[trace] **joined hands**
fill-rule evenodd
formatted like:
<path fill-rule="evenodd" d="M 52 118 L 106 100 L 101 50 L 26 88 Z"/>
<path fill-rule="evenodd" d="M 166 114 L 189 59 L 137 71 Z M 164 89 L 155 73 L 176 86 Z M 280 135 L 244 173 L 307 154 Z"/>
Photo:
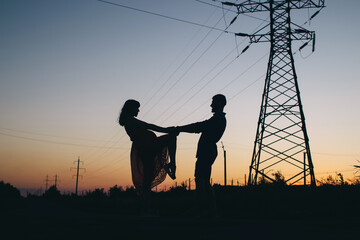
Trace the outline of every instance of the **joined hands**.
<path fill-rule="evenodd" d="M 180 132 L 178 127 L 172 126 L 173 127 L 168 127 L 167 130 L 169 134 L 173 134 L 177 136 L 178 136 Z"/>

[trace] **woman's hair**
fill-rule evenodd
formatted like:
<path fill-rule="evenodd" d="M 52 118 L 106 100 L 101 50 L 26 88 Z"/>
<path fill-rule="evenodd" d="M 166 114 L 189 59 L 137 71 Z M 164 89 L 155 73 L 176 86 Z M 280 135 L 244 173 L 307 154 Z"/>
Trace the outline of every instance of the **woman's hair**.
<path fill-rule="evenodd" d="M 119 124 L 122 126 L 124 126 L 127 119 L 127 118 L 131 115 L 129 114 L 134 112 L 132 110 L 140 107 L 140 103 L 138 101 L 131 99 L 125 102 L 120 114 L 119 119 Z"/>

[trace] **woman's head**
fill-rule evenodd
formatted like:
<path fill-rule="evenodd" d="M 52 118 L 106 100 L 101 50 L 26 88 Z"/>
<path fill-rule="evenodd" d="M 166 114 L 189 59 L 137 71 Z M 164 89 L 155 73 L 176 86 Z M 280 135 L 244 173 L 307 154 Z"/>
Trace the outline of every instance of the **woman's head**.
<path fill-rule="evenodd" d="M 137 116 L 137 115 L 139 111 L 140 103 L 137 101 L 132 99 L 128 99 L 124 104 L 119 117 L 119 124 L 122 126 L 124 126 L 127 119 L 129 117 Z"/>

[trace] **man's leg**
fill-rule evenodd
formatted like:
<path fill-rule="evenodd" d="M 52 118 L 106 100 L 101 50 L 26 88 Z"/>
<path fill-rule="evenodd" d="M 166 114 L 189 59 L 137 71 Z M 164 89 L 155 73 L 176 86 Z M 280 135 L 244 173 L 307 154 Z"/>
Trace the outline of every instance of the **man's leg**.
<path fill-rule="evenodd" d="M 210 183 L 211 170 L 212 162 L 204 161 L 202 159 L 198 159 L 196 163 L 195 175 L 196 187 L 196 199 L 198 208 L 201 214 L 210 215 L 215 215 L 216 211 L 216 207 L 215 194 L 212 187 Z"/>

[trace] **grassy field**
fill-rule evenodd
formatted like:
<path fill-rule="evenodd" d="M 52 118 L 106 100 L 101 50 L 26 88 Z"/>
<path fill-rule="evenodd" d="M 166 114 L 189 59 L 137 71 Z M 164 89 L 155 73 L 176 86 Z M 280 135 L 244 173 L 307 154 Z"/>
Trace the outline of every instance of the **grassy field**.
<path fill-rule="evenodd" d="M 217 216 L 209 218 L 199 217 L 194 213 L 194 191 L 188 191 L 183 188 L 153 194 L 153 203 L 154 213 L 150 215 L 141 214 L 141 202 L 138 196 L 132 191 L 122 191 L 111 195 L 101 191 L 93 192 L 81 197 L 62 195 L 52 195 L 17 197 L 1 197 L 1 222 L 3 239 L 158 239 L 332 239 L 358 239 L 360 227 L 360 207 L 359 203 L 360 187 L 351 185 L 335 186 L 324 186 L 313 188 L 300 186 L 284 187 L 267 185 L 252 187 L 232 187 L 214 186 L 217 202 Z"/>

